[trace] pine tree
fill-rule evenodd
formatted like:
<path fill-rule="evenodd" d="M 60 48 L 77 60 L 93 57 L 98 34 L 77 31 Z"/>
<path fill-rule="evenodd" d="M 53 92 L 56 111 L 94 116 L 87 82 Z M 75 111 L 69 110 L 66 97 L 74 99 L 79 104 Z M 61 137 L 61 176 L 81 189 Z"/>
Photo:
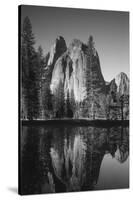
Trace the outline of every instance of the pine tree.
<path fill-rule="evenodd" d="M 87 62 L 86 77 L 86 87 L 87 95 L 86 104 L 88 105 L 86 105 L 88 108 L 88 113 L 92 112 L 91 113 L 95 114 L 93 113 L 94 111 L 94 94 L 93 81 L 92 83 L 93 79 L 92 81 L 93 77 L 92 78 L 93 74 L 92 70 L 93 66 L 93 55 L 94 47 L 93 36 L 90 36 L 87 44 Z M 90 115 L 89 113 L 89 118 L 90 116 Z"/>
<path fill-rule="evenodd" d="M 92 69 L 93 65 L 92 67 L 93 62 L 92 64 L 93 49 L 94 48 L 93 45 L 93 37 L 91 36 L 90 35 L 87 45 L 88 49 L 87 47 L 87 62 L 86 77 L 86 85 L 87 93 L 87 97 L 89 96 L 92 89 Z"/>
<path fill-rule="evenodd" d="M 44 64 L 43 50 L 41 46 L 39 46 L 38 49 L 37 53 L 38 65 L 39 73 L 38 71 L 40 89 L 39 92 L 39 103 L 40 101 L 39 109 L 40 107 L 39 113 L 39 117 L 42 119 L 44 119 L 44 106 L 43 104 L 44 94 L 45 96 L 44 91 L 45 93 L 44 86 L 44 82 L 43 78 L 44 74 L 45 62 Z"/>
<path fill-rule="evenodd" d="M 22 95 L 22 106 L 23 104 L 26 111 L 26 115 L 28 115 L 23 117 L 27 118 L 31 120 L 31 119 L 36 118 L 38 117 L 39 107 L 39 98 L 38 98 L 40 86 L 39 85 L 39 75 L 38 71 L 39 69 L 38 65 L 37 54 L 34 47 L 35 41 L 34 35 L 32 32 L 32 26 L 29 18 L 27 17 L 26 17 L 23 22 L 22 32 L 21 51 L 21 72 L 22 78 L 21 76 L 22 84 L 22 91 L 21 89 Z"/>
<path fill-rule="evenodd" d="M 124 116 L 125 118 L 124 113 L 124 109 L 125 105 L 128 105 L 129 107 L 129 95 L 123 95 L 125 94 L 121 95 L 119 99 L 120 103 L 121 115 L 121 120 L 124 120 Z"/>

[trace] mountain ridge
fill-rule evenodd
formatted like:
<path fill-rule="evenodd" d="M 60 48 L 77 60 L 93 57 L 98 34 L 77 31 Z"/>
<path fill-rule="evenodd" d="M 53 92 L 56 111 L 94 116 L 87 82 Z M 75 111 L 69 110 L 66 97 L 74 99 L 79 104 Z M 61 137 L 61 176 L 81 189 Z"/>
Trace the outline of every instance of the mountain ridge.
<path fill-rule="evenodd" d="M 61 60 L 66 58 L 64 57 L 70 56 L 70 59 L 76 59 L 76 53 L 73 51 L 77 51 L 75 50 L 78 49 L 83 52 L 85 52 L 87 48 L 87 45 L 80 40 L 76 38 L 72 39 L 72 40 L 68 46 L 68 48 L 65 41 L 65 40 L 63 36 L 58 36 L 55 40 L 55 41 L 51 47 L 49 54 L 50 54 L 47 64 L 47 66 L 49 66 L 55 64 L 57 65 L 57 59 L 59 63 Z M 124 80 L 125 78 L 127 83 L 127 88 L 128 92 L 126 93 L 129 93 L 129 79 L 126 73 L 125 72 L 121 72 L 114 77 L 111 81 L 105 81 L 105 77 L 103 76 L 102 71 L 100 64 L 98 66 L 101 74 L 102 74 L 105 85 L 109 86 L 108 85 L 115 79 L 115 82 L 118 88 L 119 86 L 120 88 L 120 83 L 124 76 Z M 99 59 L 99 63 L 100 61 L 97 50 L 94 47 L 94 56 L 95 56 Z M 57 87 L 52 83 L 53 86 L 50 86 L 52 93 L 53 91 L 53 87 Z M 121 92 L 124 93 L 124 91 Z M 77 53 L 79 53 L 78 51 Z"/>
<path fill-rule="evenodd" d="M 94 45 L 94 41 L 92 44 L 92 61 L 91 59 L 92 65 L 88 64 L 88 46 L 84 43 L 78 39 L 74 38 L 71 42 L 67 48 L 65 40 L 61 35 L 55 41 L 52 47 L 47 65 L 52 66 L 51 75 L 50 88 L 52 95 L 56 96 L 58 91 L 62 86 L 65 100 L 68 96 L 75 99 L 73 100 L 79 104 L 85 102 L 88 96 L 89 100 L 89 104 L 85 106 L 88 107 L 89 112 L 92 113 L 95 107 L 98 118 L 104 112 L 103 116 L 105 116 L 106 109 L 104 104 L 106 100 L 106 98 L 110 95 L 112 99 L 115 97 L 111 96 L 112 92 L 114 92 L 120 95 L 129 95 L 129 79 L 127 75 L 123 72 L 121 72 L 109 82 L 107 83 L 104 78 L 101 67 L 100 63 L 100 59 L 97 51 Z M 74 117 L 76 118 L 83 117 L 86 111 L 82 110 L 81 105 L 80 108 L 75 112 Z M 88 114 L 84 116 L 88 117 Z M 87 87 L 89 88 L 87 92 Z M 110 105 L 114 105 L 113 103 Z"/>

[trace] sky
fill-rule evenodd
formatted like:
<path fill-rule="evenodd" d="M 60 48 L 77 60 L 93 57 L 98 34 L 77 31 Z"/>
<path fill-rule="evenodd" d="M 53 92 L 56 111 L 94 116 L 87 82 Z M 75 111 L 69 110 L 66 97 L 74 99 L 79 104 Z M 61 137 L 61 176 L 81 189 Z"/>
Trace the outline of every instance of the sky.
<path fill-rule="evenodd" d="M 100 59 L 101 68 L 105 81 L 111 81 L 115 76 L 121 72 L 125 72 L 129 76 L 129 12 L 113 11 L 92 10 L 84 9 L 62 8 L 53 7 L 33 6 L 27 6 L 23 5 L 21 8 L 21 17 L 22 21 L 27 16 L 30 18 L 33 32 L 35 36 L 36 42 L 36 49 L 40 44 L 42 47 L 45 55 L 50 49 L 55 40 L 59 35 L 63 36 L 66 42 L 67 46 L 69 46 L 70 42 L 75 38 L 79 39 L 86 44 L 90 35 L 93 35 L 96 51 L 97 49 Z"/>

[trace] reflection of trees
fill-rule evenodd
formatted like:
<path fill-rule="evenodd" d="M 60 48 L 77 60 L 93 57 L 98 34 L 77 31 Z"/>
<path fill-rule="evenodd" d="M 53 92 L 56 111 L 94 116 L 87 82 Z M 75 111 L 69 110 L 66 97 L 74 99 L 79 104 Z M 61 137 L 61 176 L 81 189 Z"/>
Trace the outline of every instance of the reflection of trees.
<path fill-rule="evenodd" d="M 56 174 L 66 186 L 66 191 L 74 191 L 89 190 L 93 189 L 97 183 L 99 175 L 100 168 L 103 158 L 106 153 L 110 153 L 114 157 L 119 148 L 121 159 L 128 158 L 128 135 L 125 131 L 129 132 L 127 128 L 116 127 L 108 129 L 102 128 L 104 129 L 93 127 L 77 127 L 75 128 L 65 128 L 63 132 L 63 130 L 56 129 L 52 140 L 51 154 L 52 162 Z M 122 152 L 124 156 L 122 157 Z"/>
<path fill-rule="evenodd" d="M 129 153 L 129 128 L 127 127 L 115 127 L 108 129 L 108 146 L 107 144 L 108 149 L 107 149 L 110 154 L 111 154 L 113 158 L 114 157 L 121 163 L 125 162 L 127 160 Z"/>
<path fill-rule="evenodd" d="M 66 188 L 56 175 L 53 168 L 50 155 L 51 137 L 51 131 L 48 127 L 48 129 L 40 127 L 39 128 L 35 127 L 25 127 L 23 130 L 24 135 L 28 135 L 27 136 L 24 142 L 22 151 L 21 152 L 21 162 L 22 160 L 21 167 L 22 165 L 21 174 L 21 193 L 24 194 L 37 194 L 42 193 L 61 192 L 66 191 Z"/>
<path fill-rule="evenodd" d="M 95 185 L 96 185 L 98 180 L 101 163 L 105 153 L 105 145 L 104 145 L 106 141 L 105 138 L 105 129 L 102 129 L 102 134 L 99 134 L 99 128 L 89 127 L 86 133 L 86 153 L 86 163 L 85 161 L 86 169 L 86 179 L 82 187 L 82 191 L 83 190 L 93 189 Z"/>
<path fill-rule="evenodd" d="M 23 130 L 24 134 L 24 142 L 22 152 L 22 185 L 23 193 L 27 194 L 36 193 L 60 192 L 69 191 L 77 191 L 90 190 L 94 189 L 96 184 L 97 184 L 101 165 L 103 158 L 106 153 L 110 153 L 114 157 L 122 164 L 128 158 L 129 150 L 128 132 L 128 128 L 124 127 L 99 128 L 93 127 L 63 127 L 61 126 L 52 128 L 48 127 L 40 128 L 41 127 L 35 128 L 30 127 Z"/>
<path fill-rule="evenodd" d="M 50 161 L 49 151 L 50 145 L 50 141 L 48 136 L 49 132 L 48 131 L 44 131 L 44 129 L 40 129 L 33 127 L 34 128 L 30 127 L 29 128 L 25 128 L 24 133 L 25 134 L 27 134 L 26 142 L 25 142 L 22 153 L 22 172 L 21 170 L 22 176 L 22 193 L 25 194 L 35 194 L 45 192 L 45 193 L 52 192 L 49 182 L 50 173 L 49 171 Z M 48 178 L 48 174 L 49 172 L 49 176 Z"/>
<path fill-rule="evenodd" d="M 41 175 L 41 172 L 39 168 L 40 163 L 38 155 L 39 147 L 39 139 L 38 135 L 39 133 L 36 128 L 28 127 L 30 128 L 27 128 L 23 129 L 23 134 L 27 135 L 25 145 L 24 143 L 23 149 L 21 153 L 21 165 L 22 169 L 20 169 L 21 177 L 21 183 L 22 183 L 20 187 L 21 187 L 22 194 L 33 194 L 37 192 L 39 188 L 39 184 Z"/>
<path fill-rule="evenodd" d="M 126 128 L 121 128 L 121 133 L 120 135 L 121 139 L 117 147 L 117 149 L 115 153 L 115 157 L 120 163 L 124 163 L 127 159 L 129 154 L 129 137 L 128 130 L 129 132 L 128 128 L 124 127 Z"/>

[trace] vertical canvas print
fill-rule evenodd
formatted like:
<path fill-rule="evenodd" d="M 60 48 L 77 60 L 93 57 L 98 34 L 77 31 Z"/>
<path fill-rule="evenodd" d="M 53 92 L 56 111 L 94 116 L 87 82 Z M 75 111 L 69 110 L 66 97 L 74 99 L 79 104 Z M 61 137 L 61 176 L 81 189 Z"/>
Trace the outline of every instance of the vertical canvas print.
<path fill-rule="evenodd" d="M 35 6 L 23 5 L 19 7 L 19 194 L 23 195 L 82 191 L 129 188 L 129 13 L 120 11 L 110 11 L 53 7 Z"/>

